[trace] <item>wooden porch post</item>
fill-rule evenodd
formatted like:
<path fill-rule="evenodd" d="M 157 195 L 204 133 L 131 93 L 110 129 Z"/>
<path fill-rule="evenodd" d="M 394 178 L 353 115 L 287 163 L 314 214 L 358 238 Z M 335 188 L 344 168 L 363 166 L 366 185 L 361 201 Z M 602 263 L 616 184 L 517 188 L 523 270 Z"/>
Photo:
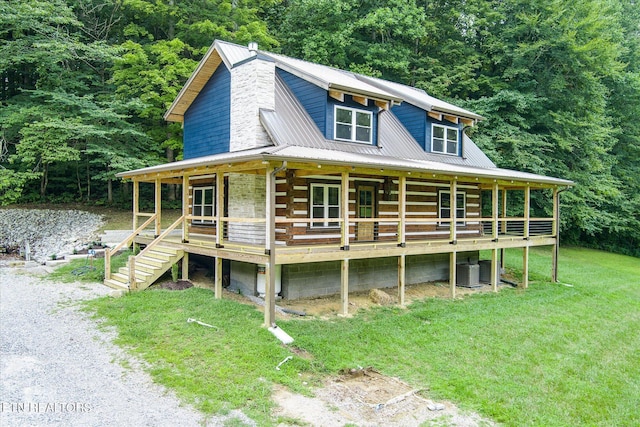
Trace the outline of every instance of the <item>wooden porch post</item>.
<path fill-rule="evenodd" d="M 528 184 L 525 188 L 524 201 L 524 224 L 523 237 L 525 241 L 529 240 L 530 209 L 530 187 Z M 526 289 L 528 286 L 528 276 L 529 254 L 529 247 L 528 241 L 523 249 L 523 270 L 522 287 Z"/>
<path fill-rule="evenodd" d="M 501 216 L 503 220 L 501 223 L 500 231 L 501 229 L 502 234 L 506 234 L 507 230 L 507 220 L 506 222 L 507 214 L 507 190 L 505 186 L 502 191 L 502 214 Z M 500 252 L 500 268 L 503 269 L 505 268 L 505 249 L 501 247 Z"/>
<path fill-rule="evenodd" d="M 133 227 L 132 231 L 134 231 L 138 228 L 139 206 L 139 181 L 135 180 L 133 182 L 133 222 L 132 220 Z M 132 249 L 134 254 L 138 252 L 138 246 L 136 242 L 134 237 L 132 245 Z"/>
<path fill-rule="evenodd" d="M 182 214 L 185 215 L 185 220 L 183 221 L 182 228 L 182 243 L 188 243 L 189 239 L 189 221 L 186 216 L 190 214 L 189 207 L 189 177 L 186 173 L 183 177 L 182 188 Z"/>
<path fill-rule="evenodd" d="M 216 198 L 216 233 L 215 240 L 216 248 L 222 248 L 224 244 L 223 236 L 224 230 L 222 218 L 224 217 L 224 173 L 217 171 L 216 174 L 215 196 Z"/>
<path fill-rule="evenodd" d="M 529 247 L 528 245 L 523 248 L 523 260 L 522 285 L 521 283 L 522 288 L 528 288 L 528 276 L 529 254 Z"/>
<path fill-rule="evenodd" d="M 454 245 L 457 244 L 456 238 L 457 216 L 457 180 L 453 179 L 450 184 L 450 243 Z M 456 275 L 457 257 L 457 253 L 454 249 L 450 254 L 449 273 L 450 294 L 451 298 L 455 298 L 456 294 L 456 283 L 457 279 Z"/>
<path fill-rule="evenodd" d="M 406 256 L 403 254 L 398 257 L 398 299 L 400 307 L 404 307 L 405 303 L 405 294 L 406 272 Z"/>
<path fill-rule="evenodd" d="M 135 180 L 133 182 L 133 219 L 132 224 L 133 226 L 132 231 L 135 231 L 138 227 L 139 204 L 139 181 Z"/>
<path fill-rule="evenodd" d="M 456 269 L 457 261 L 457 253 L 455 250 L 450 253 L 449 272 L 450 296 L 452 299 L 456 297 L 456 289 L 457 273 Z"/>
<path fill-rule="evenodd" d="M 457 223 L 457 180 L 453 179 L 450 184 L 450 243 L 455 244 L 457 243 L 456 239 L 457 239 L 456 233 Z"/>
<path fill-rule="evenodd" d="M 398 239 L 398 245 L 402 247 L 406 246 L 406 176 L 402 175 L 399 178 L 399 195 L 398 199 L 399 209 Z"/>
<path fill-rule="evenodd" d="M 341 262 L 341 288 L 342 316 L 348 316 L 348 294 L 349 294 L 348 290 L 349 286 L 348 287 L 349 279 L 349 259 L 343 259 Z"/>
<path fill-rule="evenodd" d="M 223 259 L 217 255 L 214 262 L 215 263 L 214 268 L 215 268 L 214 272 L 215 276 L 214 280 L 215 296 L 216 299 L 221 299 L 222 295 L 223 267 L 222 268 L 223 263 Z"/>
<path fill-rule="evenodd" d="M 161 179 L 156 177 L 155 184 L 155 211 L 156 215 L 155 226 L 155 237 L 158 237 L 161 233 Z"/>
<path fill-rule="evenodd" d="M 271 327 L 275 325 L 275 270 L 275 204 L 276 182 L 274 170 L 273 166 L 269 165 L 266 169 L 266 220 L 265 253 L 270 257 L 265 267 L 265 295 L 264 326 Z"/>
<path fill-rule="evenodd" d="M 559 244 L 559 192 L 557 188 L 553 188 L 553 212 L 552 231 L 552 235 L 555 239 L 555 243 L 552 247 L 552 267 L 551 278 L 554 283 L 558 283 L 558 266 Z"/>
<path fill-rule="evenodd" d="M 189 253 L 185 251 L 182 260 L 182 280 L 189 280 Z"/>
<path fill-rule="evenodd" d="M 494 182 L 492 190 L 492 236 L 494 244 L 491 254 L 491 283 L 493 291 L 497 293 L 500 273 L 499 274 L 498 253 L 497 245 L 498 241 L 498 231 L 499 223 L 498 225 L 499 201 L 499 187 L 497 182 Z"/>
<path fill-rule="evenodd" d="M 530 234 L 530 195 L 531 193 L 529 184 L 527 185 L 524 192 L 524 224 L 523 237 L 528 241 Z"/>
<path fill-rule="evenodd" d="M 349 250 L 349 205 L 349 172 L 342 172 L 341 177 L 341 200 L 342 210 L 341 215 L 343 220 L 341 227 L 341 246 L 343 250 Z"/>

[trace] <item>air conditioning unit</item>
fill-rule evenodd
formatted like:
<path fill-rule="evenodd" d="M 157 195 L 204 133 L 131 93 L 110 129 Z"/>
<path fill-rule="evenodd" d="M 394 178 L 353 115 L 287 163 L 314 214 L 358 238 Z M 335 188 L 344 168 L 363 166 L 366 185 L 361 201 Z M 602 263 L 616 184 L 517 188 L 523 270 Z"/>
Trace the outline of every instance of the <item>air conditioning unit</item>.
<path fill-rule="evenodd" d="M 480 268 L 479 277 L 480 282 L 487 283 L 491 283 L 491 267 L 492 261 L 490 260 L 480 260 L 479 263 Z"/>
<path fill-rule="evenodd" d="M 457 285 L 462 287 L 475 288 L 481 286 L 479 280 L 480 270 L 480 266 L 477 264 L 457 264 L 456 271 Z"/>

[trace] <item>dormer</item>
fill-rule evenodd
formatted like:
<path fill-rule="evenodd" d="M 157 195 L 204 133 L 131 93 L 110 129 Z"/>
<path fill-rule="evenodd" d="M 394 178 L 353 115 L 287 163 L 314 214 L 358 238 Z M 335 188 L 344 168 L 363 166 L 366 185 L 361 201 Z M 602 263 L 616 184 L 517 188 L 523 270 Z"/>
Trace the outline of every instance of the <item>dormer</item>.
<path fill-rule="evenodd" d="M 358 76 L 358 78 L 374 86 L 379 87 L 403 99 L 403 103 L 392 107 L 392 111 L 422 148 L 425 152 L 450 156 L 465 157 L 463 128 L 467 126 L 474 126 L 483 117 L 474 113 L 428 95 L 425 91 L 416 88 L 366 76 Z"/>
<path fill-rule="evenodd" d="M 387 110 L 403 101 L 399 97 L 361 81 L 353 73 L 278 55 L 269 54 L 276 62 L 276 72 L 295 96 L 315 123 L 324 138 L 337 143 L 354 143 L 374 146 L 378 144 L 378 116 L 381 111 Z"/>

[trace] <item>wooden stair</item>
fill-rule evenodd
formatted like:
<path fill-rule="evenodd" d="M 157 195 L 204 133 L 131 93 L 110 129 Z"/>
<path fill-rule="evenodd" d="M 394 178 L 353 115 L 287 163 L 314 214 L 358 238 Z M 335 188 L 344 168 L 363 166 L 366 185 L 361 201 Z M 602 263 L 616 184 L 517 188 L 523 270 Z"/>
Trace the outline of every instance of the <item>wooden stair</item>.
<path fill-rule="evenodd" d="M 131 286 L 130 281 L 129 266 L 120 268 L 118 272 L 111 274 L 111 278 L 104 281 L 105 285 L 117 290 L 133 291 L 144 290 L 150 286 L 184 256 L 184 251 L 163 245 L 158 243 L 148 250 L 135 257 L 135 285 Z"/>

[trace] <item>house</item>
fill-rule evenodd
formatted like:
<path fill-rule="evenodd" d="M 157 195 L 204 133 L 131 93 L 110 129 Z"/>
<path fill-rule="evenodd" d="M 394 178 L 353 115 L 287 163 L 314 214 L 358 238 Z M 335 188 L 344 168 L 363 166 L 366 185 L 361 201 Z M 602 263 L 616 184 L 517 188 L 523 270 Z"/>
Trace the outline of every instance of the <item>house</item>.
<path fill-rule="evenodd" d="M 458 285 L 478 282 L 478 269 L 497 291 L 500 267 L 499 253 L 506 248 L 523 248 L 523 287 L 527 287 L 529 248 L 537 246 L 550 246 L 553 254 L 552 277 L 556 275 L 560 191 L 572 185 L 572 181 L 498 168 L 464 132 L 483 118 L 479 115 L 432 97 L 423 90 L 259 50 L 254 43 L 247 47 L 216 40 L 164 116 L 167 121 L 182 123 L 184 130 L 184 160 L 118 174 L 134 183 L 133 233 L 113 251 L 134 243 L 146 246 L 137 256 L 130 258 L 129 266 L 111 274 L 109 251 L 106 257 L 106 284 L 118 289 L 144 289 L 180 259 L 187 266 L 190 253 L 208 256 L 215 267 L 215 297 L 221 298 L 223 283 L 243 293 L 265 294 L 265 325 L 273 325 L 276 293 L 288 299 L 340 293 L 343 313 L 347 315 L 349 291 L 397 285 L 400 304 L 404 304 L 405 284 L 448 279 L 452 298 Z M 161 184 L 182 185 L 182 216 L 165 231 L 161 230 Z M 155 185 L 155 208 L 152 213 L 139 211 L 140 184 Z M 532 194 L 553 204 L 553 213 L 532 217 Z M 479 260 L 479 250 L 490 251 L 491 260 Z"/>

